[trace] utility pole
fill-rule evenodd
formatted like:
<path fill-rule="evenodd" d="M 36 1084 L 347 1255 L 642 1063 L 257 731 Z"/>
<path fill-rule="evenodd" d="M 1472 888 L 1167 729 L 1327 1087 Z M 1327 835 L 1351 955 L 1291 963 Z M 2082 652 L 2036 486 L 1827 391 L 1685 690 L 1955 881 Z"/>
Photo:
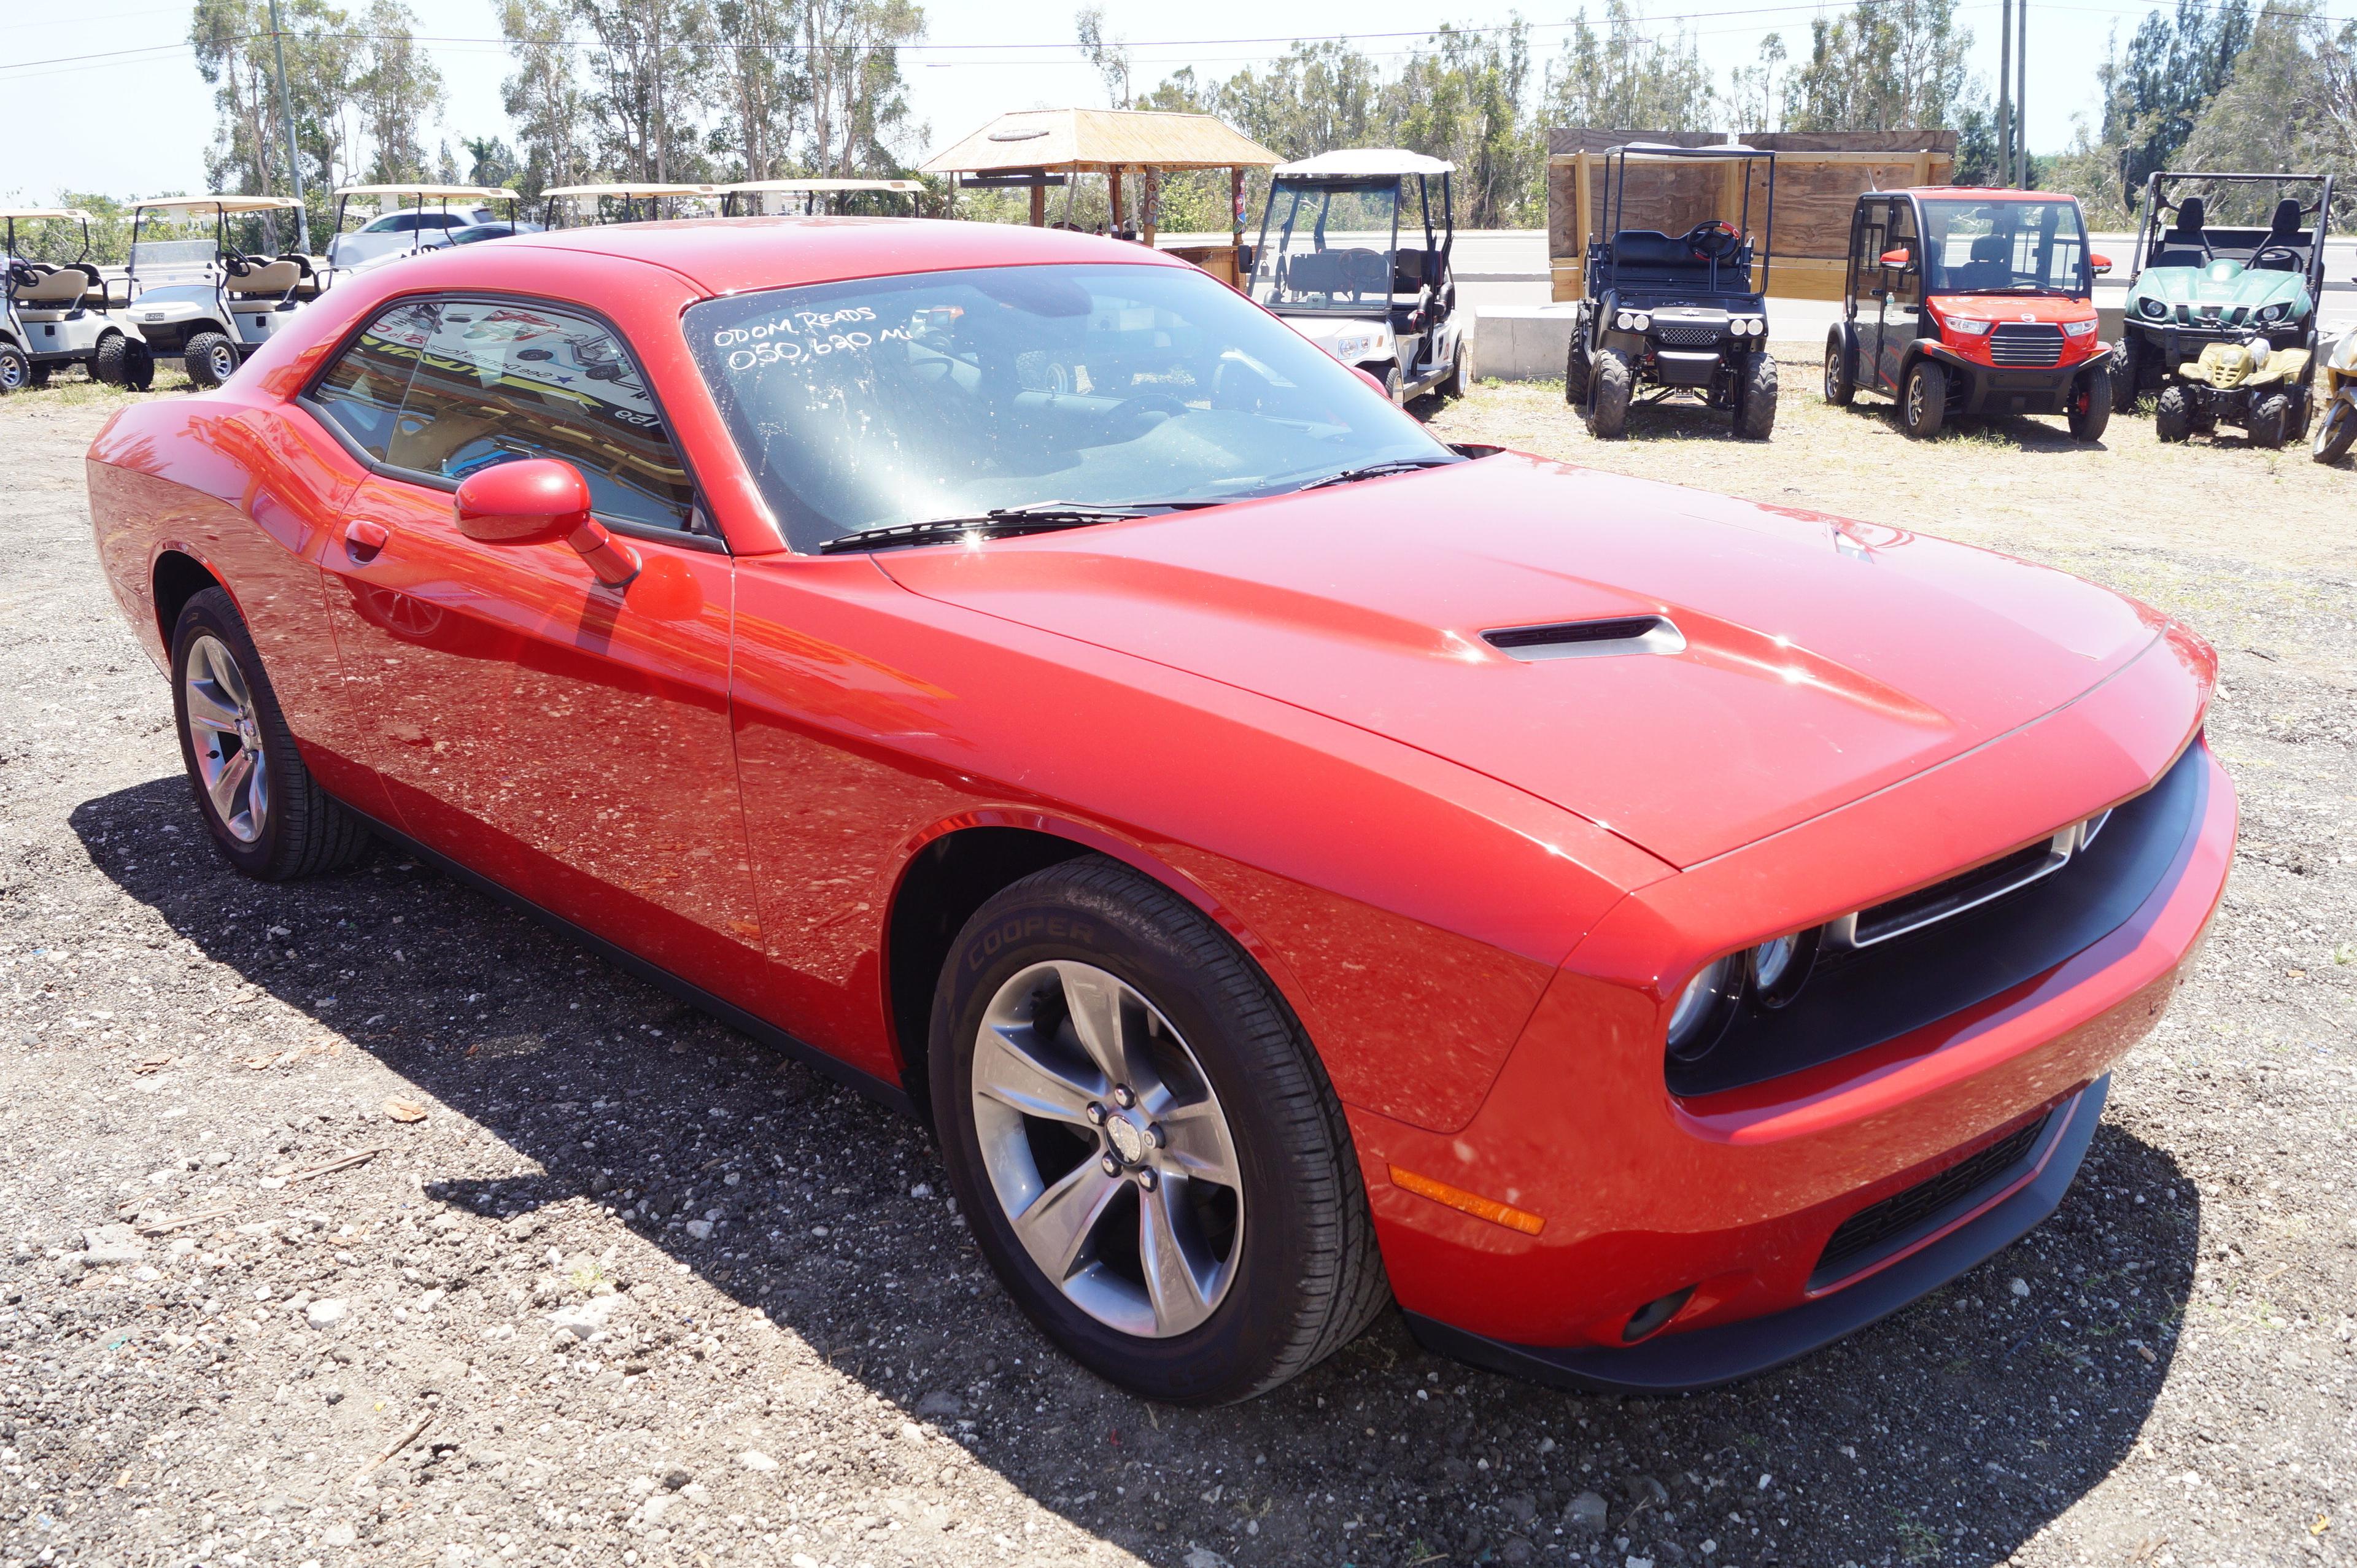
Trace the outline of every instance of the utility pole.
<path fill-rule="evenodd" d="M 2010 94 L 2012 73 L 2012 0 L 2001 0 L 1999 96 L 1996 113 L 1998 146 L 1997 184 L 2011 184 L 2012 167 L 2013 126 Z"/>
<path fill-rule="evenodd" d="M 2018 0 L 2018 33 L 2016 41 L 2017 74 L 2015 104 L 2018 117 L 2018 134 L 2015 142 L 2020 172 L 2014 183 L 2019 188 L 2029 188 L 2030 163 L 2027 142 L 2027 39 L 2029 0 Z"/>
<path fill-rule="evenodd" d="M 666 144 L 663 95 L 664 67 L 662 36 L 662 13 L 665 0 L 655 0 L 651 8 L 653 38 L 652 127 L 654 142 L 653 179 L 660 184 L 667 179 Z"/>
<path fill-rule="evenodd" d="M 291 100 L 287 83 L 279 0 L 270 0 L 269 6 L 275 59 L 275 70 L 279 112 L 285 129 L 293 196 L 302 204 L 305 193 L 296 127 L 291 113 Z M 307 205 L 298 205 L 295 210 L 298 250 L 307 254 L 310 252 Z"/>

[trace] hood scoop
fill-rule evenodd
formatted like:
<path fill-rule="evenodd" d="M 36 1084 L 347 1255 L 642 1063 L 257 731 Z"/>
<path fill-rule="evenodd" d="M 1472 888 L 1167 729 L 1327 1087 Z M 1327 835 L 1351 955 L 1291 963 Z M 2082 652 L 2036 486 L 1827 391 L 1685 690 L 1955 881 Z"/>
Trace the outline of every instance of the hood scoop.
<path fill-rule="evenodd" d="M 1513 659 L 1528 661 L 1641 654 L 1674 654 L 1684 650 L 1687 641 L 1675 625 L 1664 616 L 1648 615 L 1496 628 L 1480 633 L 1484 641 Z"/>

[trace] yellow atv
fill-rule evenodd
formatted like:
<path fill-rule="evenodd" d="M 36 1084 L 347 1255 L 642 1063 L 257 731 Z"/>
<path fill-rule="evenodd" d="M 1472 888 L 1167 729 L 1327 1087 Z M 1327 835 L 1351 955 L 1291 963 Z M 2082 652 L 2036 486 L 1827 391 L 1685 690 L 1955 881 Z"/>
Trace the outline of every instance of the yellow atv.
<path fill-rule="evenodd" d="M 2181 363 L 2160 394 L 2156 408 L 2156 435 L 2165 442 L 2179 442 L 2196 433 L 2213 433 L 2221 422 L 2244 428 L 2254 446 L 2273 449 L 2305 435 L 2311 403 L 2308 389 L 2313 355 L 2307 348 L 2271 348 L 2264 335 L 2255 335 L 2242 342 L 2220 341 L 2204 346 L 2197 360 Z"/>

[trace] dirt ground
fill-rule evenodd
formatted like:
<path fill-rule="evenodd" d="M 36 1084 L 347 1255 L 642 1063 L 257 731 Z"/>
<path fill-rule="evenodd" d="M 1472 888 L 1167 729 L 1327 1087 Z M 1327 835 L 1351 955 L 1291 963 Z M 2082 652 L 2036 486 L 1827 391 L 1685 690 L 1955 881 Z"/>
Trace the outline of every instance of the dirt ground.
<path fill-rule="evenodd" d="M 79 458 L 113 394 L 71 386 L 0 403 L 0 1562 L 90 1564 L 583 1563 L 1357 1565 L 2261 1564 L 2357 1560 L 2357 475 L 2225 445 L 2161 451 L 2136 419 L 2082 451 L 2050 421 L 2016 421 L 1915 446 L 1878 411 L 1829 411 L 1794 362 L 1772 444 L 1738 445 L 1707 414 L 1646 410 L 1625 445 L 1589 442 L 1549 385 L 1491 387 L 1435 416 L 1449 435 L 1966 539 L 2090 575 L 2184 616 L 2219 642 L 2227 672 L 2210 733 L 2244 793 L 2238 867 L 2199 976 L 2121 1070 L 2084 1173 L 2053 1221 L 1947 1290 L 1824 1354 L 1744 1386 L 1678 1401 L 1579 1398 L 1476 1372 L 1421 1352 L 1392 1317 L 1306 1378 L 1251 1405 L 1202 1412 L 1150 1408 L 1098 1384 L 1045 1347 L 985 1273 L 921 1133 L 391 852 L 336 878 L 276 887 L 239 881 L 210 852 L 180 777 L 165 686 L 121 623 L 92 562 Z"/>

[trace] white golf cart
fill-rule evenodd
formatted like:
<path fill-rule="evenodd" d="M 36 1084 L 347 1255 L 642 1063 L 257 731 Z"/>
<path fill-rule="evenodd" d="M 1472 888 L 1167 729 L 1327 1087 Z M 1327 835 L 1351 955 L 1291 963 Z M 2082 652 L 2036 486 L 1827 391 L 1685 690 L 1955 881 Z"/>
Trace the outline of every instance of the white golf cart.
<path fill-rule="evenodd" d="M 603 183 L 550 188 L 542 193 L 545 200 L 543 221 L 548 230 L 718 215 L 725 199 L 724 188 L 718 185 L 671 183 Z"/>
<path fill-rule="evenodd" d="M 520 195 L 514 191 L 464 186 L 418 184 L 350 186 L 337 189 L 337 228 L 327 247 L 326 261 L 333 272 L 357 271 L 451 245 L 533 230 L 537 226 L 520 222 Z"/>
<path fill-rule="evenodd" d="M 129 275 L 132 300 L 125 312 L 156 356 L 179 356 L 191 382 L 201 390 L 219 386 L 300 306 L 317 295 L 323 280 L 311 256 L 280 246 L 292 241 L 290 212 L 300 203 L 290 198 L 216 194 L 159 199 L 135 204 Z"/>
<path fill-rule="evenodd" d="M 1461 396 L 1471 381 L 1469 332 L 1457 306 L 1449 258 L 1453 237 L 1449 162 L 1399 149 L 1348 149 L 1276 166 L 1252 265 L 1249 295 L 1337 359 L 1376 378 L 1397 403 L 1437 389 L 1444 396 Z"/>
<path fill-rule="evenodd" d="M 89 213 L 71 208 L 0 207 L 0 231 L 5 231 L 5 307 L 0 307 L 0 395 L 45 383 L 60 365 L 83 364 L 94 380 L 145 390 L 153 381 L 153 357 L 140 335 L 111 314 L 107 286 L 91 255 Z M 51 263 L 37 252 L 74 251 L 73 259 Z"/>
<path fill-rule="evenodd" d="M 917 197 L 925 188 L 920 181 L 906 179 L 817 178 L 746 182 L 723 187 L 725 216 L 851 215 L 915 216 Z"/>

